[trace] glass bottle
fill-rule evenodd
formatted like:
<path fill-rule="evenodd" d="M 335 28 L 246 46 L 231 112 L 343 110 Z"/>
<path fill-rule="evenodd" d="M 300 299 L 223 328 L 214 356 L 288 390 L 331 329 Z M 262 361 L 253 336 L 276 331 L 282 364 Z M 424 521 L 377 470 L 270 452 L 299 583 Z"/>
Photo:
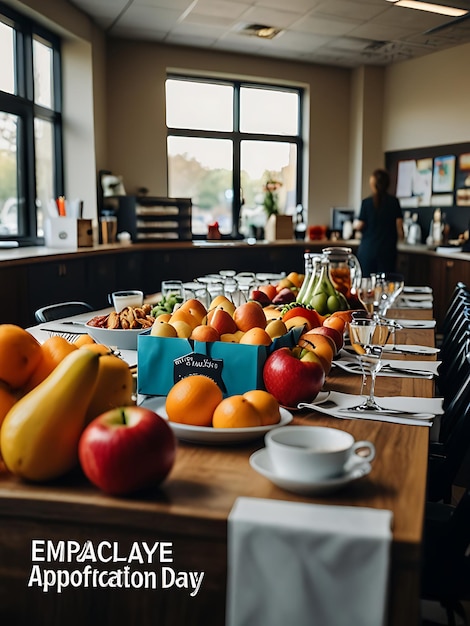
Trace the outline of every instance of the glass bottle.
<path fill-rule="evenodd" d="M 318 253 L 312 253 L 308 252 L 304 254 L 305 262 L 305 277 L 301 288 L 297 296 L 297 301 L 303 304 L 308 304 L 313 292 L 317 280 L 319 275 L 321 259 L 322 259 L 322 255 Z"/>
<path fill-rule="evenodd" d="M 362 308 L 357 298 L 357 289 L 360 284 L 362 276 L 361 268 L 358 260 L 352 252 L 352 249 L 347 247 L 330 247 L 323 249 L 323 253 L 329 261 L 329 274 L 334 286 L 347 300 L 351 308 Z"/>
<path fill-rule="evenodd" d="M 311 305 L 320 315 L 327 315 L 339 310 L 346 310 L 350 308 L 344 295 L 337 290 L 334 286 L 331 279 L 329 270 L 330 262 L 327 256 L 321 258 L 320 268 L 320 272 L 318 277 L 315 282 L 311 295 L 307 303 Z"/>

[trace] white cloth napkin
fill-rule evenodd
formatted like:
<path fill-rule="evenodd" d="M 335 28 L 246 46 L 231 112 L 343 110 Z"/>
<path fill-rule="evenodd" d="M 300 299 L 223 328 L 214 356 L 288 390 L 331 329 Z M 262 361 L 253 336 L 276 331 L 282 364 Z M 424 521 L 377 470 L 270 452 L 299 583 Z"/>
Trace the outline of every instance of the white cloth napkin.
<path fill-rule="evenodd" d="M 406 360 L 396 359 L 389 359 L 381 358 L 382 366 L 377 374 L 378 376 L 405 377 L 413 377 L 432 378 L 438 375 L 438 369 L 441 361 Z M 353 355 L 348 354 L 345 356 L 342 355 L 340 359 L 333 361 L 333 364 L 351 373 L 362 374 L 362 368 L 357 358 Z"/>
<path fill-rule="evenodd" d="M 353 395 L 339 392 L 331 391 L 326 399 L 317 403 L 302 403 L 298 408 L 311 408 L 319 412 L 342 419 L 357 419 L 381 421 L 410 425 L 414 425 L 431 427 L 435 416 L 443 413 L 443 398 L 435 397 L 431 398 L 417 397 L 376 397 L 377 404 L 385 409 L 400 411 L 415 412 L 416 414 L 397 413 L 393 415 L 373 411 L 357 412 L 344 410 L 359 405 L 365 400 L 365 396 Z"/>
<path fill-rule="evenodd" d="M 392 515 L 391 511 L 357 507 L 320 505 L 251 498 L 238 498 L 228 518 L 228 555 L 227 626 L 285 626 L 291 624 L 298 626 L 382 626 L 385 622 Z"/>
<path fill-rule="evenodd" d="M 389 320 L 395 322 L 400 325 L 404 328 L 408 328 L 410 329 L 414 328 L 421 329 L 430 329 L 435 328 L 436 324 L 436 320 L 427 320 L 405 319 L 395 319 L 393 320 Z"/>

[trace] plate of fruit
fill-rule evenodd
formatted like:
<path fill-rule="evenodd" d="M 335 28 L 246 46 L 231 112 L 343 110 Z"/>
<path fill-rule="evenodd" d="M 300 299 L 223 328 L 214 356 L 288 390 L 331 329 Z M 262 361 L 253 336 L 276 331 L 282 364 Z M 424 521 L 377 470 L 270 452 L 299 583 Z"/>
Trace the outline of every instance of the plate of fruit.
<path fill-rule="evenodd" d="M 262 437 L 271 429 L 289 424 L 293 418 L 292 413 L 281 406 L 271 394 L 262 390 L 252 390 L 243 394 L 224 397 L 220 389 L 212 379 L 202 375 L 193 375 L 180 380 L 171 388 L 167 396 L 146 396 L 139 405 L 150 409 L 168 421 L 177 438 L 185 442 L 218 445 L 235 444 L 255 440 Z"/>

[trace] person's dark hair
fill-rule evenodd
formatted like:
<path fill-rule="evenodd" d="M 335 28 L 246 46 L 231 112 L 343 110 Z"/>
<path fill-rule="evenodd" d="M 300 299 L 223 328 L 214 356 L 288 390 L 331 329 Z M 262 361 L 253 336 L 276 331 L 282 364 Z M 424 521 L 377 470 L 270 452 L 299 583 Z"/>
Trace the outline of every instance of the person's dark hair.
<path fill-rule="evenodd" d="M 373 200 L 375 208 L 379 208 L 380 204 L 388 189 L 390 183 L 390 179 L 389 175 L 387 171 L 382 169 L 377 169 L 372 173 L 375 183 L 375 191 L 373 195 Z"/>

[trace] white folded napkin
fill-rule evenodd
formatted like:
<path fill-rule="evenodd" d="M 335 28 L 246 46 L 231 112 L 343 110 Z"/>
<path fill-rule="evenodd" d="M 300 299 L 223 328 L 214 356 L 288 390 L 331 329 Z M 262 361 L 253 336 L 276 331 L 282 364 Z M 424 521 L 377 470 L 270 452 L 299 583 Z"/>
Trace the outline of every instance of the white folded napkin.
<path fill-rule="evenodd" d="M 430 329 L 435 328 L 436 324 L 436 320 L 427 320 L 405 319 L 393 319 L 395 320 L 390 320 L 405 328 Z"/>
<path fill-rule="evenodd" d="M 407 298 L 402 298 L 397 300 L 395 304 L 396 308 L 405 309 L 433 309 L 433 304 L 432 300 L 427 300 L 417 301 L 411 300 Z"/>
<path fill-rule="evenodd" d="M 342 419 L 360 419 L 389 422 L 407 425 L 414 425 L 431 427 L 435 416 L 443 413 L 443 398 L 435 397 L 431 398 L 398 396 L 386 397 L 376 396 L 376 403 L 383 408 L 398 412 L 394 414 L 384 413 L 373 411 L 360 412 L 347 410 L 364 402 L 366 396 L 355 395 L 331 391 L 326 399 L 317 403 L 302 403 L 298 408 L 311 408 L 319 412 Z"/>
<path fill-rule="evenodd" d="M 412 294 L 432 294 L 433 292 L 432 288 L 428 286 L 405 286 L 403 290 L 403 293 Z"/>
<path fill-rule="evenodd" d="M 406 293 L 404 292 L 398 296 L 397 301 L 402 300 L 406 300 L 410 302 L 433 302 L 433 296 L 432 292 L 426 293 Z"/>
<path fill-rule="evenodd" d="M 228 551 L 227 626 L 284 626 L 291 624 L 298 626 L 382 626 L 385 622 L 392 515 L 392 511 L 357 507 L 321 505 L 253 498 L 238 498 L 228 518 Z"/>
<path fill-rule="evenodd" d="M 381 358 L 382 366 L 377 374 L 378 376 L 401 377 L 421 377 L 431 379 L 438 374 L 438 369 L 441 361 L 403 360 Z M 351 373 L 362 374 L 363 372 L 360 364 L 357 358 L 353 355 L 347 353 L 347 356 L 343 356 L 339 359 L 334 361 L 333 364 Z"/>

